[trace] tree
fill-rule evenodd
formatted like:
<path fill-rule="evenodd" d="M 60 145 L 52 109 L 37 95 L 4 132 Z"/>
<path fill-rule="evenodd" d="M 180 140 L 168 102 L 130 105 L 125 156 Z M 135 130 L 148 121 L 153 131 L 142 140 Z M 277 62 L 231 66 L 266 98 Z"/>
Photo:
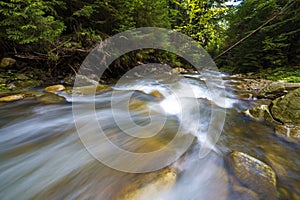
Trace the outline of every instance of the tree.
<path fill-rule="evenodd" d="M 0 20 L 1 18 L 0 26 L 4 31 L 4 35 L 2 32 L 1 37 L 6 37 L 11 40 L 16 41 L 21 44 L 26 44 L 35 42 L 54 41 L 65 30 L 65 26 L 63 22 L 59 20 L 55 8 L 64 6 L 63 1 L 53 0 L 55 1 L 35 0 L 10 0 L 5 2 L 0 0 Z"/>
<path fill-rule="evenodd" d="M 272 68 L 290 65 L 291 66 L 299 63 L 299 56 L 297 57 L 299 50 L 299 34 L 300 28 L 299 7 L 300 3 L 292 0 L 268 0 L 264 1 L 256 0 L 244 0 L 242 4 L 233 11 L 229 19 L 230 26 L 227 32 L 226 46 L 229 47 L 255 30 L 269 19 L 274 18 L 273 20 L 235 48 L 226 55 L 226 65 L 235 66 L 239 72 L 254 71 L 264 68 Z"/>
<path fill-rule="evenodd" d="M 175 23 L 174 28 L 183 33 L 191 37 L 197 41 L 202 45 L 211 53 L 216 53 L 220 48 L 223 41 L 223 34 L 226 27 L 226 23 L 223 18 L 229 9 L 221 4 L 225 1 L 198 0 L 174 0 L 173 2 L 175 10 L 176 8 L 180 12 L 175 12 L 176 14 L 180 13 L 179 17 L 175 18 L 176 22 Z"/>

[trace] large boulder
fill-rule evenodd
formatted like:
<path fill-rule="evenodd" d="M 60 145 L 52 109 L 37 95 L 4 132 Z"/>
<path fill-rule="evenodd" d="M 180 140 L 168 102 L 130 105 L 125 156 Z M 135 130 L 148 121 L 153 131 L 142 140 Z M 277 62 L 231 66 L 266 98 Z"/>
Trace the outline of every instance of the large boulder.
<path fill-rule="evenodd" d="M 235 175 L 240 182 L 245 186 L 259 195 L 259 199 L 270 200 L 277 199 L 276 178 L 275 173 L 272 168 L 263 162 L 247 154 L 238 151 L 234 151 L 230 154 L 231 162 L 231 166 Z"/>
<path fill-rule="evenodd" d="M 300 87 L 300 83 L 296 83 L 278 82 L 274 82 L 269 84 L 260 90 L 257 96 L 260 98 L 275 99 L 286 94 L 290 91 L 295 90 L 295 89 Z"/>
<path fill-rule="evenodd" d="M 297 89 L 292 91 L 285 95 L 274 100 L 269 107 L 271 113 L 274 119 L 283 123 L 286 124 L 300 125 L 300 88 Z"/>
<path fill-rule="evenodd" d="M 244 113 L 254 119 L 259 120 L 266 121 L 274 125 L 275 129 L 275 134 L 279 136 L 283 136 L 286 140 L 291 141 L 300 141 L 300 88 L 299 88 L 292 91 L 287 94 L 276 99 L 271 102 L 270 105 L 261 105 L 244 111 Z"/>

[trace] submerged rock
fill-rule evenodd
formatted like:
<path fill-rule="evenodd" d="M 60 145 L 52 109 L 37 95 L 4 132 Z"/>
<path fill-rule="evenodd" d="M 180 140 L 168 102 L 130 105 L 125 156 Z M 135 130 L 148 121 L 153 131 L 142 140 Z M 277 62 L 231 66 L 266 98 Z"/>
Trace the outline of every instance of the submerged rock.
<path fill-rule="evenodd" d="M 235 175 L 241 183 L 251 190 L 258 194 L 260 199 L 269 200 L 277 199 L 276 178 L 275 173 L 271 167 L 259 160 L 251 156 L 241 152 L 235 151 L 231 153 L 232 163 L 231 164 Z"/>
<path fill-rule="evenodd" d="M 147 114 L 149 113 L 149 109 L 146 102 L 142 101 L 138 99 L 131 99 L 129 102 L 128 106 L 128 110 L 131 111 L 145 112 Z"/>
<path fill-rule="evenodd" d="M 259 200 L 259 198 L 258 194 L 251 190 L 247 188 L 240 186 L 234 185 L 236 186 L 233 186 L 232 190 L 232 194 L 230 195 L 230 199 L 237 200 Z"/>
<path fill-rule="evenodd" d="M 164 98 L 163 94 L 161 94 L 158 90 L 154 90 L 152 91 L 148 94 L 154 97 L 155 97 L 156 100 L 162 100 Z"/>
<path fill-rule="evenodd" d="M 269 110 L 269 106 L 267 105 L 261 105 L 244 111 L 244 115 L 245 114 L 257 120 L 265 120 L 269 122 L 278 123 L 280 123 L 275 121 L 277 120 L 274 120 L 272 115 L 271 114 Z"/>
<path fill-rule="evenodd" d="M 172 188 L 176 181 L 176 171 L 171 168 L 167 168 L 162 170 L 145 174 L 141 174 L 139 177 L 134 180 L 127 186 L 123 189 L 119 195 L 117 195 L 117 200 L 140 200 L 157 199 L 156 197 L 162 192 Z"/>
<path fill-rule="evenodd" d="M 278 125 L 276 126 L 275 127 L 275 134 L 279 136 L 283 136 L 286 140 L 291 141 L 300 141 L 300 126 L 294 126 L 282 125 Z"/>
<path fill-rule="evenodd" d="M 285 124 L 287 124 L 300 125 L 300 88 L 297 89 L 292 91 L 286 95 L 278 98 L 273 101 L 272 102 L 270 106 L 270 110 L 273 117 L 277 120 Z"/>
<path fill-rule="evenodd" d="M 48 104 L 55 104 L 66 103 L 66 99 L 64 97 L 56 95 L 57 94 L 47 93 L 49 94 L 45 94 L 37 97 L 37 100 L 41 102 L 41 103 Z"/>
<path fill-rule="evenodd" d="M 90 95 L 103 93 L 112 90 L 112 88 L 107 85 L 101 84 L 97 85 L 94 85 L 78 87 L 74 87 L 73 89 L 70 89 L 65 92 L 78 95 Z"/>
<path fill-rule="evenodd" d="M 23 94 L 14 94 L 16 95 L 11 95 L 3 97 L 0 98 L 0 102 L 10 102 L 24 99 L 25 95 Z"/>
<path fill-rule="evenodd" d="M 46 92 L 54 93 L 62 91 L 66 89 L 63 85 L 51 85 L 53 86 L 49 86 L 44 89 Z"/>
<path fill-rule="evenodd" d="M 296 83 L 278 82 L 274 82 L 269 84 L 259 91 L 258 96 L 258 98 L 262 98 L 275 99 L 281 96 L 286 94 L 290 91 L 291 91 L 300 87 L 300 83 Z"/>

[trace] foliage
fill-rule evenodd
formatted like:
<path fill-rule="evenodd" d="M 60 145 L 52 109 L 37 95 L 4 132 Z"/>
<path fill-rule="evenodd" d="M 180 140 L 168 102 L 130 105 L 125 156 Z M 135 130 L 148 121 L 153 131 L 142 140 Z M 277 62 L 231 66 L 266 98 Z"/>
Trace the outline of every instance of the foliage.
<path fill-rule="evenodd" d="M 192 0 L 177 0 L 173 1 L 174 2 L 181 16 L 176 18 L 176 24 L 174 28 L 183 33 L 191 37 L 197 41 L 203 46 L 211 53 L 213 53 L 219 50 L 223 41 L 223 34 L 226 28 L 226 22 L 224 19 L 224 17 L 229 8 L 222 6 L 223 1 Z"/>
<path fill-rule="evenodd" d="M 227 37 L 225 46 L 228 47 L 232 45 L 259 27 L 269 19 L 275 15 L 279 15 L 272 22 L 268 24 L 259 31 L 244 41 L 230 52 L 225 59 L 226 65 L 232 66 L 236 66 L 239 72 L 256 71 L 263 68 L 272 68 L 296 65 L 299 63 L 299 53 L 300 9 L 300 3 L 292 0 L 268 0 L 264 1 L 256 0 L 244 0 L 243 3 L 232 12 L 229 18 L 230 26 L 227 32 Z"/>
<path fill-rule="evenodd" d="M 76 0 L 55 0 L 51 1 L 43 0 L 9 0 L 0 2 L 0 27 L 3 31 L 0 34 L 1 51 L 28 55 L 30 59 L 38 57 L 36 65 L 47 63 L 50 74 L 55 70 L 61 70 L 68 66 L 74 71 L 74 66 L 78 66 L 92 47 L 107 37 L 123 31 L 139 27 L 147 27 L 151 26 L 169 28 L 179 31 L 191 37 L 201 44 L 214 57 L 250 33 L 270 18 L 280 12 L 285 5 L 290 5 L 275 20 L 265 26 L 258 32 L 243 42 L 223 57 L 219 64 L 225 66 L 231 66 L 231 70 L 238 72 L 256 71 L 261 69 L 297 65 L 299 64 L 299 30 L 300 18 L 299 1 L 291 0 L 246 0 L 238 7 L 228 8 L 224 6 L 225 0 L 134 0 L 88 0 L 84 1 Z M 142 59 L 133 58 L 137 55 L 130 54 L 121 59 L 128 65 L 131 61 L 133 66 L 138 61 L 150 62 L 154 60 L 161 63 L 174 63 L 181 66 L 185 62 L 173 55 L 159 51 L 144 51 L 140 54 Z M 117 67 L 123 67 L 122 63 L 115 62 Z M 5 52 L 0 52 L 1 56 L 5 55 Z"/>
<path fill-rule="evenodd" d="M 65 27 L 64 23 L 57 18 L 57 14 L 55 8 L 59 6 L 64 6 L 63 1 L 56 0 L 52 1 L 38 0 L 10 0 L 6 2 L 0 1 L 1 10 L 0 11 L 1 18 L 0 26 L 5 29 L 5 35 L 0 35 L 3 37 L 7 37 L 7 39 L 18 41 L 21 44 L 26 44 L 35 42 L 48 41 L 50 42 L 55 40 L 63 31 Z"/>

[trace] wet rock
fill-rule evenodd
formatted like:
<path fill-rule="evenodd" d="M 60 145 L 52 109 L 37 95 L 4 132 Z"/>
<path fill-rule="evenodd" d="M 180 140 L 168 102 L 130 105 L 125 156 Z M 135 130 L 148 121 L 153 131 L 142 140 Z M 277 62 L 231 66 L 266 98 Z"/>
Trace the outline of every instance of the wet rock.
<path fill-rule="evenodd" d="M 167 190 L 171 188 L 175 184 L 176 180 L 176 172 L 175 170 L 171 168 L 167 168 L 159 171 L 141 175 L 130 183 L 130 184 L 123 189 L 119 195 L 117 195 L 117 200 L 141 200 L 156 199 L 159 193 Z"/>
<path fill-rule="evenodd" d="M 239 95 L 239 99 L 242 100 L 251 100 L 253 98 L 253 94 L 251 93 L 243 93 Z"/>
<path fill-rule="evenodd" d="M 47 104 L 57 104 L 66 103 L 66 99 L 64 97 L 56 95 L 57 94 L 47 93 L 49 94 L 44 94 L 40 96 L 36 97 L 38 98 L 36 99 L 42 103 Z"/>
<path fill-rule="evenodd" d="M 14 94 L 16 95 L 12 95 L 3 97 L 0 98 L 0 102 L 10 102 L 24 99 L 25 95 L 23 94 Z"/>
<path fill-rule="evenodd" d="M 258 194 L 251 190 L 247 188 L 239 186 L 233 186 L 232 190 L 232 194 L 230 196 L 231 198 L 229 199 L 238 200 L 259 200 L 259 198 Z"/>
<path fill-rule="evenodd" d="M 248 116 L 257 120 L 261 120 L 261 121 L 265 120 L 269 122 L 272 122 L 276 124 L 281 124 L 272 118 L 274 117 L 270 114 L 269 107 L 268 105 L 261 105 L 247 110 L 242 113 L 246 114 Z"/>
<path fill-rule="evenodd" d="M 297 89 L 290 92 L 284 96 L 278 98 L 271 102 L 270 109 L 272 115 L 274 119 L 283 123 L 286 124 L 300 125 L 300 88 Z"/>
<path fill-rule="evenodd" d="M 6 57 L 2 59 L 0 63 L 0 68 L 6 68 L 12 66 L 16 63 L 16 60 L 8 57 Z"/>
<path fill-rule="evenodd" d="M 249 92 L 253 94 L 255 95 L 253 96 L 257 96 L 257 94 L 265 85 L 270 83 L 271 82 L 270 80 L 260 79 L 244 78 L 233 76 L 232 77 L 231 75 L 230 80 L 227 84 L 231 85 L 234 88 L 241 92 Z"/>
<path fill-rule="evenodd" d="M 296 83 L 278 82 L 274 82 L 269 84 L 260 90 L 258 94 L 258 98 L 262 98 L 275 99 L 286 94 L 290 91 L 294 90 L 300 87 L 300 83 Z"/>
<path fill-rule="evenodd" d="M 136 99 L 131 99 L 128 105 L 129 112 L 130 111 L 144 111 L 148 114 L 149 109 L 146 103 L 146 102 Z"/>
<path fill-rule="evenodd" d="M 231 153 L 232 162 L 231 165 L 233 169 L 235 175 L 241 183 L 251 190 L 258 194 L 260 199 L 269 200 L 277 199 L 276 178 L 275 173 L 271 167 L 259 160 L 251 156 L 241 152 L 235 151 Z"/>
<path fill-rule="evenodd" d="M 282 137 L 283 136 L 286 140 L 291 141 L 300 141 L 300 126 L 286 125 L 279 125 L 275 126 L 275 134 Z"/>
<path fill-rule="evenodd" d="M 172 69 L 172 73 L 187 73 L 189 72 L 185 69 L 180 67 L 177 67 Z"/>
<path fill-rule="evenodd" d="M 83 86 L 87 86 L 96 85 L 100 84 L 96 81 L 95 80 L 83 75 L 77 75 L 74 77 L 70 77 L 69 80 L 66 80 L 66 83 L 69 84 L 73 85 L 75 82 L 76 79 L 76 86 L 80 87 Z"/>
<path fill-rule="evenodd" d="M 158 90 L 154 90 L 152 91 L 148 94 L 154 97 L 155 97 L 156 100 L 162 100 L 164 98 L 163 94 L 161 94 Z"/>
<path fill-rule="evenodd" d="M 66 89 L 63 85 L 51 85 L 53 86 L 49 86 L 44 89 L 46 92 L 54 93 L 62 91 Z"/>
<path fill-rule="evenodd" d="M 83 95 L 89 95 L 98 94 L 110 91 L 113 89 L 107 85 L 101 84 L 97 85 L 94 85 L 78 87 L 74 87 L 73 89 L 66 90 L 66 92 L 70 94 Z"/>

